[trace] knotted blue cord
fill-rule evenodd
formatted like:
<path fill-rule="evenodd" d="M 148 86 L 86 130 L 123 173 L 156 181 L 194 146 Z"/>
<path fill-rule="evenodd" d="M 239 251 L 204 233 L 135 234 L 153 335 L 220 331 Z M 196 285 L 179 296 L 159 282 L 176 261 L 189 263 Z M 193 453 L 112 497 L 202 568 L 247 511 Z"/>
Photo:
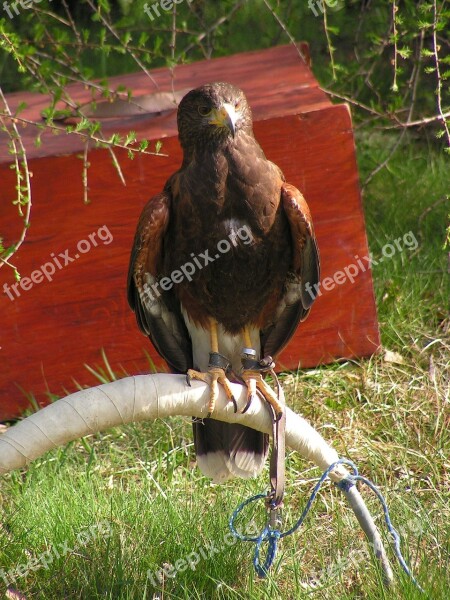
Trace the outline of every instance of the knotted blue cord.
<path fill-rule="evenodd" d="M 390 516 L 387 504 L 382 494 L 375 484 L 359 474 L 357 466 L 350 460 L 342 458 L 329 466 L 324 472 L 315 486 L 307 503 L 300 517 L 292 527 L 284 532 L 266 525 L 260 535 L 255 537 L 247 536 L 238 532 L 234 524 L 237 517 L 246 506 L 261 499 L 268 499 L 268 494 L 258 494 L 244 501 L 234 510 L 229 521 L 229 526 L 232 533 L 237 539 L 256 543 L 253 561 L 256 573 L 262 578 L 266 577 L 275 558 L 278 541 L 282 538 L 292 534 L 302 525 L 311 508 L 314 501 L 323 484 L 331 472 L 339 465 L 346 465 L 354 471 L 335 485 L 344 491 L 348 491 L 359 480 L 370 488 L 376 495 L 383 509 L 386 526 L 394 541 L 394 551 L 397 559 L 403 570 L 407 574 L 418 589 L 423 593 L 424 591 L 412 574 L 401 552 L 400 545 L 400 535 L 393 525 Z M 261 546 L 266 540 L 268 544 L 268 549 L 266 557 L 262 565 L 260 560 Z M 273 507 L 269 502 L 269 507 Z"/>

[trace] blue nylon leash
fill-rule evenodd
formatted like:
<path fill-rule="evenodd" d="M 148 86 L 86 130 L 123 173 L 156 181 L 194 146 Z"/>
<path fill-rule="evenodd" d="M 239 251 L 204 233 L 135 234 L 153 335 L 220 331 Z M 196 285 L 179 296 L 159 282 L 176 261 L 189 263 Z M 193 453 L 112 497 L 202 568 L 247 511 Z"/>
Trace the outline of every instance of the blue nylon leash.
<path fill-rule="evenodd" d="M 294 533 L 303 523 L 324 482 L 338 465 L 346 465 L 354 471 L 335 485 L 343 491 L 347 491 L 359 481 L 368 486 L 376 495 L 383 509 L 386 526 L 393 539 L 395 555 L 403 570 L 409 577 L 414 584 L 421 592 L 426 593 L 414 577 L 403 556 L 400 547 L 401 536 L 393 526 L 385 499 L 376 485 L 366 478 L 360 475 L 356 465 L 349 459 L 341 458 L 326 469 L 315 486 L 300 517 L 294 525 L 286 531 L 282 532 L 268 522 L 258 537 L 253 537 L 240 534 L 235 527 L 235 520 L 245 507 L 262 499 L 268 500 L 268 494 L 258 494 L 242 502 L 234 511 L 229 521 L 229 526 L 232 533 L 237 539 L 255 543 L 255 549 L 253 563 L 257 575 L 262 578 L 266 577 L 275 557 L 279 540 Z M 265 559 L 261 563 L 261 554 L 262 544 L 267 541 L 268 549 Z"/>

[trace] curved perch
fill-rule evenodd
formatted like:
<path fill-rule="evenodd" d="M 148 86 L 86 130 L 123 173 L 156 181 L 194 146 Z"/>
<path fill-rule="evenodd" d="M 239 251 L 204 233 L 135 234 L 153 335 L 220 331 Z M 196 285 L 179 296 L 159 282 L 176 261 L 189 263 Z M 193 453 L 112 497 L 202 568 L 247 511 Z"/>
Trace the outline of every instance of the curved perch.
<path fill-rule="evenodd" d="M 81 437 L 127 423 L 150 420 L 162 417 L 179 415 L 201 417 L 206 417 L 209 394 L 209 388 L 202 382 L 193 382 L 192 387 L 186 386 L 185 377 L 180 375 L 154 374 L 130 377 L 77 392 L 57 401 L 13 426 L 0 437 L 0 475 L 25 466 L 46 452 Z M 286 420 L 286 444 L 324 470 L 339 459 L 338 454 L 307 421 L 288 408 Z M 392 583 L 393 575 L 379 533 L 358 489 L 354 486 L 344 492 L 381 565 L 386 583 Z M 227 403 L 222 390 L 214 412 L 214 419 L 230 422 L 238 422 L 263 432 L 270 433 L 272 428 L 270 414 L 262 400 L 256 399 L 245 414 L 234 413 L 232 404 Z M 246 404 L 246 387 L 234 384 L 233 392 L 240 408 Z M 335 482 L 339 481 L 349 473 L 340 465 L 329 475 Z"/>

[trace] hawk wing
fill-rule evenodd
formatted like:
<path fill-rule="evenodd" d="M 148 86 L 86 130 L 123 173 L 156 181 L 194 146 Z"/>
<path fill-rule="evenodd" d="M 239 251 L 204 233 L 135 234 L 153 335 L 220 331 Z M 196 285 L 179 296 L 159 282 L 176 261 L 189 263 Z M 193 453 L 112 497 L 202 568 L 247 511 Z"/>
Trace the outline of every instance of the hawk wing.
<path fill-rule="evenodd" d="M 320 278 L 320 260 L 309 208 L 305 200 L 299 190 L 290 184 L 283 183 L 281 191 L 281 202 L 289 224 L 292 239 L 293 259 L 288 279 L 286 283 L 284 293 L 277 307 L 274 321 L 261 331 L 261 338 L 262 356 L 275 356 L 284 348 L 294 334 L 299 322 L 305 320 L 316 297 Z"/>
<path fill-rule="evenodd" d="M 173 293 L 161 290 L 157 282 L 159 277 L 163 272 L 165 244 L 165 235 L 169 226 L 171 205 L 171 192 L 167 189 L 151 198 L 142 211 L 138 224 L 131 253 L 128 274 L 128 301 L 131 308 L 135 313 L 138 325 L 142 332 L 149 337 L 158 352 L 175 372 L 185 373 L 192 365 L 192 347 L 191 340 L 181 313 L 180 304 Z"/>

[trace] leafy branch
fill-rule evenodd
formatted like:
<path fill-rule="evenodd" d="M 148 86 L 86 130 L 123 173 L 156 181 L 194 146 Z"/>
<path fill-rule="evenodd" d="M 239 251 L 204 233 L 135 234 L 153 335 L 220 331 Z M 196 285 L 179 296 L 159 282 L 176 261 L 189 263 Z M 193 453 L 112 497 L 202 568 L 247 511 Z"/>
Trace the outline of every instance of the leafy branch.
<path fill-rule="evenodd" d="M 14 255 L 24 242 L 30 223 L 31 209 L 32 205 L 31 184 L 31 174 L 29 170 L 25 147 L 17 127 L 15 119 L 12 118 L 12 114 L 9 105 L 0 85 L 0 98 L 4 106 L 4 113 L 0 113 L 0 129 L 8 135 L 9 139 L 9 150 L 13 157 L 14 162 L 13 166 L 16 176 L 16 188 L 17 196 L 13 203 L 17 208 L 23 224 L 19 238 L 13 245 L 6 249 L 3 246 L 2 240 L 0 237 L 0 268 L 6 265 L 13 269 L 16 279 L 19 280 L 20 276 L 16 267 L 9 259 Z"/>

